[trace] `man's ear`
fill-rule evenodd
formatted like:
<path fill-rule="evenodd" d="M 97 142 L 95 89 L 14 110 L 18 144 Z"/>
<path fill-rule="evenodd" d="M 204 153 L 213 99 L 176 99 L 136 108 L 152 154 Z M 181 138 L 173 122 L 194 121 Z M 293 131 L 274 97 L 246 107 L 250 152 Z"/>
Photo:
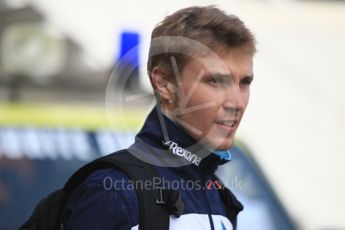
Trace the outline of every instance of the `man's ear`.
<path fill-rule="evenodd" d="M 171 100 L 173 96 L 172 87 L 172 82 L 171 84 L 168 80 L 168 75 L 163 71 L 159 69 L 159 67 L 155 66 L 157 67 L 154 67 L 151 73 L 151 80 L 154 87 L 158 94 L 160 95 L 161 99 L 170 100 Z"/>

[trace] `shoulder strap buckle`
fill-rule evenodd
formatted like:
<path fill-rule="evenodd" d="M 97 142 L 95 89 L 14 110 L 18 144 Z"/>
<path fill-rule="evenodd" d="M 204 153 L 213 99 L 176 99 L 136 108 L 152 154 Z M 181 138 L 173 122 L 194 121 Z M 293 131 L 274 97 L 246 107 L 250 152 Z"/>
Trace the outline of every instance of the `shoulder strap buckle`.
<path fill-rule="evenodd" d="M 231 219 L 235 219 L 237 217 L 238 213 L 242 211 L 243 210 L 243 206 L 237 199 L 234 195 L 228 188 L 224 186 L 220 190 L 219 188 L 220 195 L 228 211 L 228 213 Z"/>
<path fill-rule="evenodd" d="M 178 190 L 177 190 L 158 188 L 159 192 L 159 199 L 156 199 L 156 204 L 166 205 L 167 208 L 170 214 L 174 215 L 177 218 L 181 216 L 183 212 L 184 208 L 184 204 L 182 200 L 181 195 Z"/>

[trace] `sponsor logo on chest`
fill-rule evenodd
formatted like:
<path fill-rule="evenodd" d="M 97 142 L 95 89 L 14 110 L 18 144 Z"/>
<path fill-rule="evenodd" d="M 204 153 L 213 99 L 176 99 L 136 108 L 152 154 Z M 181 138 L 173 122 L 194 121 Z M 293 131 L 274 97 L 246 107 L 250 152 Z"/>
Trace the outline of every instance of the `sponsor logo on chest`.
<path fill-rule="evenodd" d="M 179 146 L 176 142 L 172 141 L 168 141 L 164 142 L 163 140 L 163 143 L 164 145 L 169 147 L 169 151 L 178 156 L 181 157 L 185 158 L 185 159 L 193 164 L 197 165 L 198 166 L 201 160 L 201 157 L 199 157 L 195 154 L 192 153 L 188 150 Z"/>

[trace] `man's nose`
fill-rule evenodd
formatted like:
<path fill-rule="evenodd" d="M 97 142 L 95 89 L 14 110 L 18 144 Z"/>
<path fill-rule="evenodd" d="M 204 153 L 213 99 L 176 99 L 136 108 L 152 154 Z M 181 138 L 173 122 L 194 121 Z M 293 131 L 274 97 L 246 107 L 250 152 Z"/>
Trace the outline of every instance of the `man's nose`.
<path fill-rule="evenodd" d="M 244 102 L 239 88 L 233 85 L 228 88 L 225 93 L 224 98 L 223 105 L 224 109 L 230 112 L 234 112 L 243 111 L 244 107 Z"/>

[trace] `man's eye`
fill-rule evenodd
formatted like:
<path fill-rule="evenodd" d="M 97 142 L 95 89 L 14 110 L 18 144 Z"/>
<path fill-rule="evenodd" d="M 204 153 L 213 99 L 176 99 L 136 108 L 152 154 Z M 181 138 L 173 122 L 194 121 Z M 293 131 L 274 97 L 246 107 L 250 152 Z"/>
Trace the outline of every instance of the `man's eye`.
<path fill-rule="evenodd" d="M 215 83 L 215 84 L 219 82 L 217 79 L 213 78 L 212 77 L 209 81 L 209 82 L 214 83 Z"/>
<path fill-rule="evenodd" d="M 248 86 L 252 83 L 252 79 L 250 78 L 246 78 L 241 81 L 242 85 Z"/>
<path fill-rule="evenodd" d="M 222 78 L 218 78 L 212 77 L 214 78 L 210 78 L 209 82 L 213 84 L 223 84 L 227 82 Z"/>

